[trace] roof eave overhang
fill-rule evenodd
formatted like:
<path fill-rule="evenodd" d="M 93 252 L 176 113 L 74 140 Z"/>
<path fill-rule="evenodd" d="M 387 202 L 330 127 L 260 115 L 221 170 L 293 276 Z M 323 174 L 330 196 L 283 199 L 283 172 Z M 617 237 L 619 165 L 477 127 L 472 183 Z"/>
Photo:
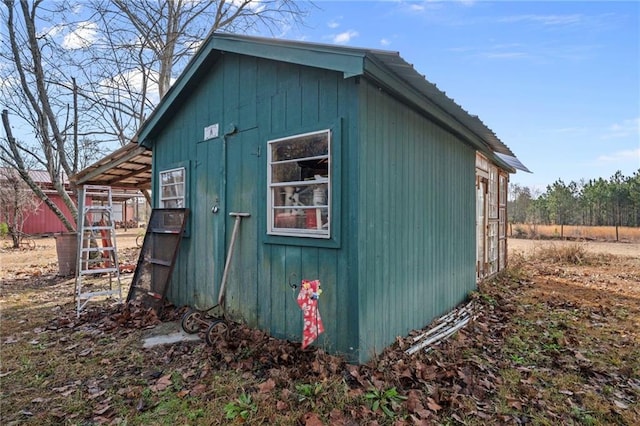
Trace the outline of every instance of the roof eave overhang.
<path fill-rule="evenodd" d="M 518 170 L 529 173 L 534 173 L 526 167 L 517 157 L 503 154 L 499 153 L 495 153 L 495 158 L 502 163 L 506 164 L 507 166 L 512 168 L 514 174 Z"/>
<path fill-rule="evenodd" d="M 516 169 L 504 161 L 498 156 L 497 156 L 492 153 L 488 158 L 496 165 L 501 169 L 508 172 L 508 173 L 512 174 L 516 173 Z"/>
<path fill-rule="evenodd" d="M 110 176 L 107 172 L 120 166 L 133 161 L 140 156 L 149 154 L 144 146 L 133 146 L 133 142 L 120 148 L 79 172 L 71 176 L 69 180 L 77 186 L 88 184 L 101 184 L 130 189 L 150 189 L 150 180 L 144 179 L 134 184 L 127 184 L 120 181 L 149 172 L 151 168 L 151 164 L 141 164 L 133 170 L 127 170 L 126 173 L 111 176 L 113 180 L 105 180 L 105 176 Z M 99 178 L 101 182 L 96 182 Z"/>

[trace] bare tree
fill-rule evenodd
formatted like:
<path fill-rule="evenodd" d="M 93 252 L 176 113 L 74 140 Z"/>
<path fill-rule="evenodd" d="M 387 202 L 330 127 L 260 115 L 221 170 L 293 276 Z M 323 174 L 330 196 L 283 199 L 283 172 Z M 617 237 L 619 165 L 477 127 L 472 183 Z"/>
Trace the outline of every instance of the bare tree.
<path fill-rule="evenodd" d="M 19 175 L 14 168 L 6 167 L 0 167 L 0 218 L 6 222 L 9 234 L 12 238 L 12 244 L 13 248 L 18 248 L 23 237 L 24 223 L 29 216 L 38 212 L 41 203 Z"/>
<path fill-rule="evenodd" d="M 100 23 L 102 33 L 101 42 L 93 45 L 90 59 L 96 66 L 80 68 L 95 72 L 93 80 L 94 98 L 103 100 L 102 105 L 111 111 L 105 114 L 122 144 L 128 142 L 141 125 L 148 114 L 168 91 L 173 81 L 184 68 L 202 42 L 215 31 L 239 33 L 268 33 L 272 35 L 288 27 L 301 24 L 306 14 L 306 7 L 313 3 L 293 0 L 212 0 L 195 2 L 191 0 L 138 1 L 119 0 L 93 0 L 91 6 L 94 11 L 93 20 Z"/>
<path fill-rule="evenodd" d="M 77 209 L 65 186 L 64 179 L 77 171 L 77 139 L 68 137 L 68 129 L 73 128 L 69 111 L 76 106 L 72 102 L 65 104 L 54 103 L 65 96 L 57 97 L 56 86 L 48 83 L 60 77 L 48 70 L 42 54 L 52 48 L 36 30 L 37 9 L 41 2 L 37 1 L 30 4 L 25 0 L 19 2 L 19 10 L 16 10 L 14 0 L 4 0 L 3 20 L 6 25 L 6 36 L 3 40 L 1 55 L 12 65 L 2 69 L 11 73 L 2 85 L 3 99 L 13 112 L 31 125 L 36 143 L 31 145 L 22 143 L 13 136 L 8 110 L 3 109 L 2 120 L 6 136 L 0 145 L 0 158 L 18 171 L 20 176 L 34 192 L 58 217 L 67 229 L 72 231 L 75 227 L 31 178 L 25 165 L 28 158 L 39 164 L 47 171 L 55 189 L 76 220 Z"/>
<path fill-rule="evenodd" d="M 74 227 L 54 204 L 31 182 L 25 166 L 25 159 L 31 159 L 46 169 L 57 192 L 77 220 L 77 209 L 64 184 L 64 177 L 73 175 L 87 162 L 99 156 L 107 143 L 125 144 L 129 142 L 206 37 L 215 31 L 265 33 L 273 34 L 293 24 L 300 24 L 305 14 L 304 7 L 312 4 L 290 0 L 165 0 L 157 1 L 97 0 L 87 3 L 64 0 L 52 3 L 41 0 L 2 0 L 0 35 L 0 91 L 6 137 L 0 143 L 0 157 L 16 169 L 24 180 L 72 232 Z M 30 130 L 32 142 L 24 143 L 13 137 L 9 114 Z"/>

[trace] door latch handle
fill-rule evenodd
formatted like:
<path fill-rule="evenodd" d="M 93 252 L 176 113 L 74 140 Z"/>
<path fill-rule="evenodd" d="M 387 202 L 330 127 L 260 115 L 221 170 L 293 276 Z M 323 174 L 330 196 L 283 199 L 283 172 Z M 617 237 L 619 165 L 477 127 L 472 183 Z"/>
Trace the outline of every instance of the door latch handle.
<path fill-rule="evenodd" d="M 216 204 L 212 207 L 211 211 L 213 214 L 217 214 L 219 210 L 219 206 Z"/>

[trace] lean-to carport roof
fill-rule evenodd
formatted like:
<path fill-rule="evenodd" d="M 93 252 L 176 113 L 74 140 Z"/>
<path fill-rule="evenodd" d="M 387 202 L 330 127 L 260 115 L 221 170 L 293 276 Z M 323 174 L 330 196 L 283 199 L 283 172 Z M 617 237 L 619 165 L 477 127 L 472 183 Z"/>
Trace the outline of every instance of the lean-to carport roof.
<path fill-rule="evenodd" d="M 470 114 L 420 74 L 396 52 L 311 43 L 277 39 L 214 33 L 207 39 L 181 75 L 139 131 L 138 140 L 141 145 L 151 147 L 156 134 L 160 132 L 166 117 L 178 108 L 189 88 L 211 67 L 224 52 L 229 52 L 342 72 L 345 78 L 363 76 L 373 81 L 392 95 L 411 105 L 460 136 L 473 146 L 510 171 L 520 170 L 529 171 L 516 157 L 514 153 L 476 116 Z"/>
<path fill-rule="evenodd" d="M 151 151 L 141 146 L 134 142 L 129 143 L 72 176 L 70 180 L 77 185 L 84 185 L 88 184 L 99 185 L 107 185 L 120 188 L 135 189 L 143 190 L 146 189 L 151 189 L 151 167 L 152 160 Z"/>

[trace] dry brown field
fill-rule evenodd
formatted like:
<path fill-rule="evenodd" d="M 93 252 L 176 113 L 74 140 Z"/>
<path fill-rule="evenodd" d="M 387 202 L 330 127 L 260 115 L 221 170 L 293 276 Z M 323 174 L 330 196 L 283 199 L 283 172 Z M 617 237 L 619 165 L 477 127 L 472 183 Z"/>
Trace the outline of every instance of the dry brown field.
<path fill-rule="evenodd" d="M 620 242 L 580 241 L 556 240 L 538 240 L 514 238 L 508 239 L 508 249 L 510 254 L 521 253 L 527 256 L 535 256 L 536 252 L 552 248 L 556 248 L 560 249 L 577 245 L 583 248 L 588 252 L 596 254 L 631 257 L 640 258 L 640 242 L 628 243 Z"/>
<path fill-rule="evenodd" d="M 49 236 L 50 237 L 34 238 L 36 248 L 32 250 L 27 248 L 15 249 L 11 249 L 11 240 L 8 238 L 0 239 L 0 279 L 4 278 L 9 274 L 15 271 L 23 269 L 29 269 L 43 273 L 45 269 L 49 269 L 57 267 L 57 262 L 56 241 L 55 237 Z M 136 238 L 142 230 L 130 229 L 126 231 L 122 230 L 117 230 L 116 235 L 116 242 L 119 253 L 126 250 L 131 250 L 136 247 Z M 132 259 L 126 259 L 128 263 Z"/>
<path fill-rule="evenodd" d="M 564 225 L 563 234 L 565 238 L 581 240 L 608 241 L 616 241 L 616 235 L 615 226 L 586 226 Z M 545 225 L 523 224 L 509 224 L 509 236 L 516 237 L 520 235 L 525 238 L 530 238 L 555 239 L 560 238 L 561 233 L 561 229 L 560 225 Z M 620 242 L 640 242 L 640 227 L 618 227 L 618 237 Z"/>

